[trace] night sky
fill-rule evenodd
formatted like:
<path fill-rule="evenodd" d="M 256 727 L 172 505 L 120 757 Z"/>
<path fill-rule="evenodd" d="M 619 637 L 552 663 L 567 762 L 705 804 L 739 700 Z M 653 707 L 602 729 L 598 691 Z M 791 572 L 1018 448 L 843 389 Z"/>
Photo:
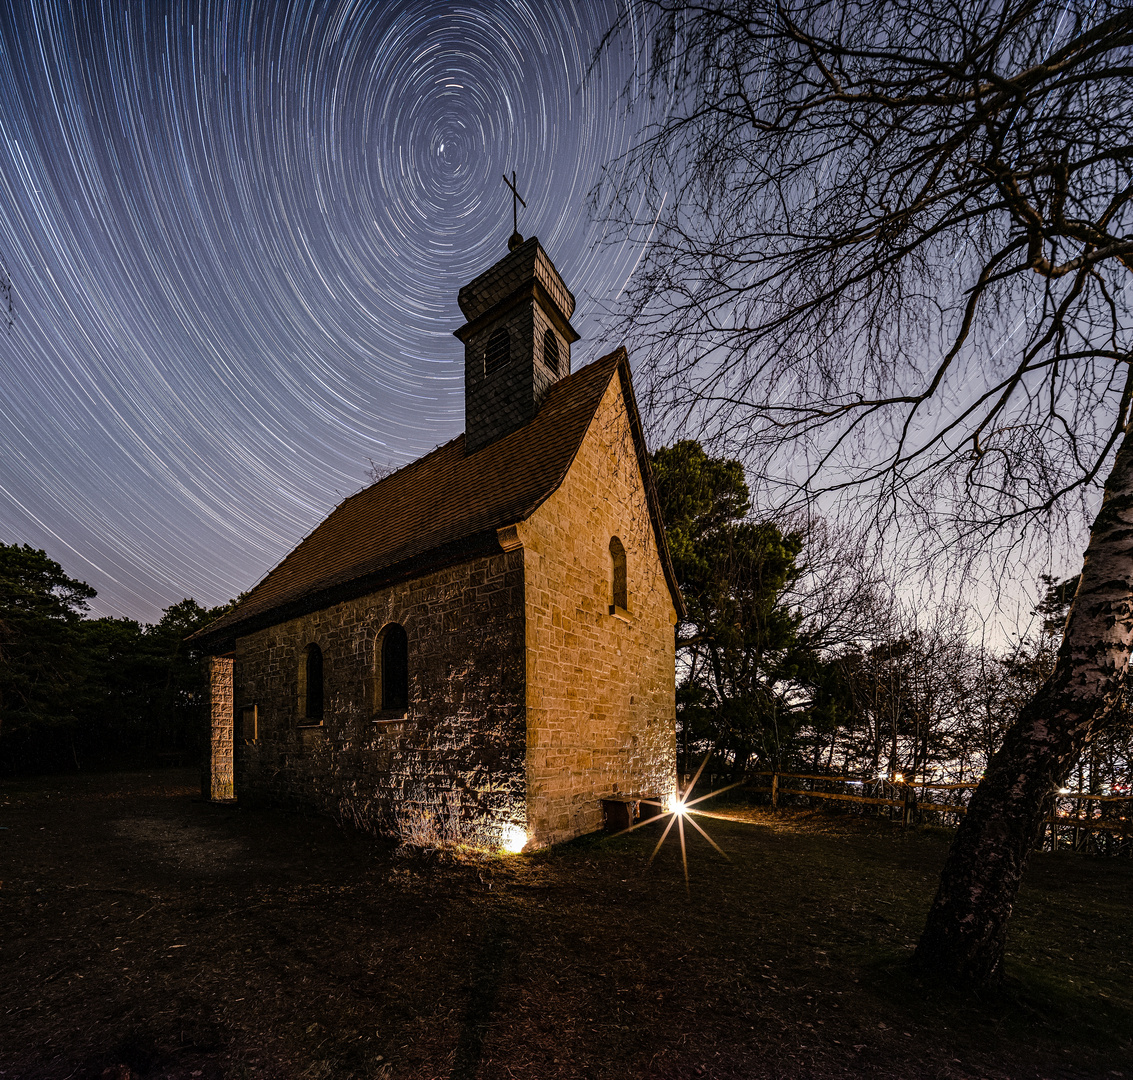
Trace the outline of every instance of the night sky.
<path fill-rule="evenodd" d="M 0 249 L 14 285 L 14 328 L 0 330 L 0 540 L 38 546 L 99 591 L 93 612 L 154 621 L 163 607 L 186 596 L 214 605 L 250 587 L 345 497 L 367 484 L 370 461 L 397 468 L 463 430 L 463 362 L 457 289 L 507 252 L 512 199 L 500 176 L 515 169 L 529 209 L 520 213 L 520 232 L 538 236 L 578 299 L 574 367 L 615 347 L 608 314 L 639 254 L 635 247 L 607 247 L 586 203 L 603 165 L 630 145 L 636 128 L 617 101 L 633 69 L 633 38 L 585 77 L 593 51 L 618 4 L 492 0 L 470 4 L 341 0 L 175 3 L 135 0 L 8 2 L 0 16 Z"/>

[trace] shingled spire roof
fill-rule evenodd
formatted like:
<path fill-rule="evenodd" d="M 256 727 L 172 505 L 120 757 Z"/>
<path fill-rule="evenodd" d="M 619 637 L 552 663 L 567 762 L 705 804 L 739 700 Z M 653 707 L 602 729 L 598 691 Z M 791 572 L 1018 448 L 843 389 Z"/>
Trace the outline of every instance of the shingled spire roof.
<path fill-rule="evenodd" d="M 462 435 L 342 502 L 305 540 L 226 614 L 187 639 L 209 653 L 231 651 L 237 637 L 475 556 L 501 552 L 496 529 L 525 520 L 559 487 L 575 457 L 604 394 L 615 374 L 620 378 L 631 421 L 634 443 L 645 484 L 651 519 L 666 578 L 677 611 L 684 611 L 665 540 L 624 349 L 619 349 L 553 384 L 533 421 L 467 456 Z"/>

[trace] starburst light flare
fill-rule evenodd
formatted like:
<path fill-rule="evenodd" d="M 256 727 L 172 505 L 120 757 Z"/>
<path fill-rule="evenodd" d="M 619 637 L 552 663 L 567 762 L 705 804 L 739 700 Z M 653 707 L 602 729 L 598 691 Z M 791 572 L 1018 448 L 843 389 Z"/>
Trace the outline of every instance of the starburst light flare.
<path fill-rule="evenodd" d="M 690 883 L 684 826 L 686 821 L 727 861 L 732 861 L 726 853 L 690 815 L 690 810 L 698 804 L 740 785 L 743 781 L 738 781 L 692 800 L 687 799 L 711 756 L 712 750 L 705 757 L 692 779 L 682 792 L 678 785 L 676 797 L 670 802 L 668 810 L 664 810 L 664 803 L 642 798 L 641 803 L 662 807 L 662 813 L 639 821 L 614 835 L 619 836 L 656 821 L 659 816 L 669 815 L 669 820 L 648 861 L 651 866 L 675 822 L 678 827 L 686 894 L 690 894 Z"/>

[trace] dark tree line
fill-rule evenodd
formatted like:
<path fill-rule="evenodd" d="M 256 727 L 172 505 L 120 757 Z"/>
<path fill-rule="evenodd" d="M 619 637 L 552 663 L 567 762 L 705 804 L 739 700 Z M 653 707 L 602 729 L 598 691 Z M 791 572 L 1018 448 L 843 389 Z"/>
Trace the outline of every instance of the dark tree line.
<path fill-rule="evenodd" d="M 652 378 L 652 403 L 677 410 L 747 462 L 761 490 L 801 502 L 820 493 L 863 493 L 879 524 L 916 523 L 941 556 L 955 565 L 1001 535 L 1036 543 L 1068 508 L 1096 514 L 1053 670 L 1009 726 L 958 831 L 915 957 L 923 973 L 958 981 L 985 982 L 999 978 L 1009 918 L 1031 846 L 1052 797 L 1093 742 L 1124 722 L 1121 706 L 1133 639 L 1133 360 L 1129 337 L 1133 231 L 1133 147 L 1127 107 L 1133 96 L 1133 8 L 1124 0 L 878 0 L 874 2 L 645 0 L 650 127 L 600 200 L 629 237 L 651 237 L 631 292 L 643 370 Z"/>
<path fill-rule="evenodd" d="M 1013 720 L 1054 670 L 1061 630 L 1078 581 L 1045 580 L 1029 634 L 989 647 L 975 631 L 970 613 L 942 608 L 929 613 L 893 601 L 893 583 L 855 563 L 853 549 L 838 551 L 821 521 L 787 527 L 755 517 L 740 461 L 711 457 L 696 441 L 687 440 L 657 451 L 651 460 L 674 566 L 686 603 L 686 617 L 676 629 L 678 660 L 678 768 L 692 773 L 707 752 L 715 755 L 714 771 L 730 772 L 736 780 L 755 770 L 842 774 L 857 778 L 970 782 L 980 778 Z M 1097 792 L 1129 780 L 1133 734 L 1125 701 L 1120 707 L 1126 719 L 1080 760 L 1075 789 Z"/>
<path fill-rule="evenodd" d="M 838 651 L 830 658 L 842 690 L 844 703 L 839 722 L 824 733 L 816 727 L 803 732 L 803 742 L 810 744 L 810 765 L 815 769 L 826 767 L 855 776 L 900 776 L 912 780 L 970 782 L 981 778 L 1010 727 L 1055 669 L 1062 626 L 1076 582 L 1071 579 L 1070 596 L 1059 599 L 1068 584 L 1048 581 L 1031 633 L 992 647 L 978 638 L 970 619 L 955 611 L 939 611 L 929 615 L 893 606 L 877 610 L 872 630 L 855 646 Z M 1067 783 L 1076 790 L 1100 793 L 1115 785 L 1128 784 L 1133 757 L 1133 730 L 1127 690 L 1105 735 L 1094 740 Z"/>
<path fill-rule="evenodd" d="M 200 657 L 184 645 L 184 637 L 218 616 L 225 608 L 204 609 L 191 598 L 166 608 L 159 623 L 145 626 L 129 619 L 87 618 L 89 600 L 97 594 L 89 585 L 71 578 L 43 551 L 26 546 L 0 544 L 0 772 L 54 771 L 118 763 L 153 763 L 174 758 L 192 763 L 202 754 L 207 723 L 207 676 Z"/>

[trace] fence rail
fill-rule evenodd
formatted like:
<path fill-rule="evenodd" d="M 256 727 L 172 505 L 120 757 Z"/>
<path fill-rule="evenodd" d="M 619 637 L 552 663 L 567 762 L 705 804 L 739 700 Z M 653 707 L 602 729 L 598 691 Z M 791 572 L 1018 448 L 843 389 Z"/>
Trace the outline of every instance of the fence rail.
<path fill-rule="evenodd" d="M 967 812 L 967 794 L 977 787 L 977 783 L 940 783 L 909 781 L 880 777 L 866 780 L 844 776 L 762 771 L 749 774 L 750 778 L 769 777 L 771 785 L 745 784 L 744 791 L 769 796 L 772 807 L 778 808 L 783 798 L 827 801 L 877 810 L 887 809 L 891 817 L 899 816 L 903 823 L 957 820 Z M 1133 793 L 1108 794 L 1060 791 L 1053 794 L 1049 816 L 1045 819 L 1036 847 L 1053 851 L 1062 847 L 1093 853 L 1133 855 Z M 861 793 L 845 791 L 846 786 L 861 788 Z M 931 792 L 941 794 L 931 798 L 925 797 Z"/>

